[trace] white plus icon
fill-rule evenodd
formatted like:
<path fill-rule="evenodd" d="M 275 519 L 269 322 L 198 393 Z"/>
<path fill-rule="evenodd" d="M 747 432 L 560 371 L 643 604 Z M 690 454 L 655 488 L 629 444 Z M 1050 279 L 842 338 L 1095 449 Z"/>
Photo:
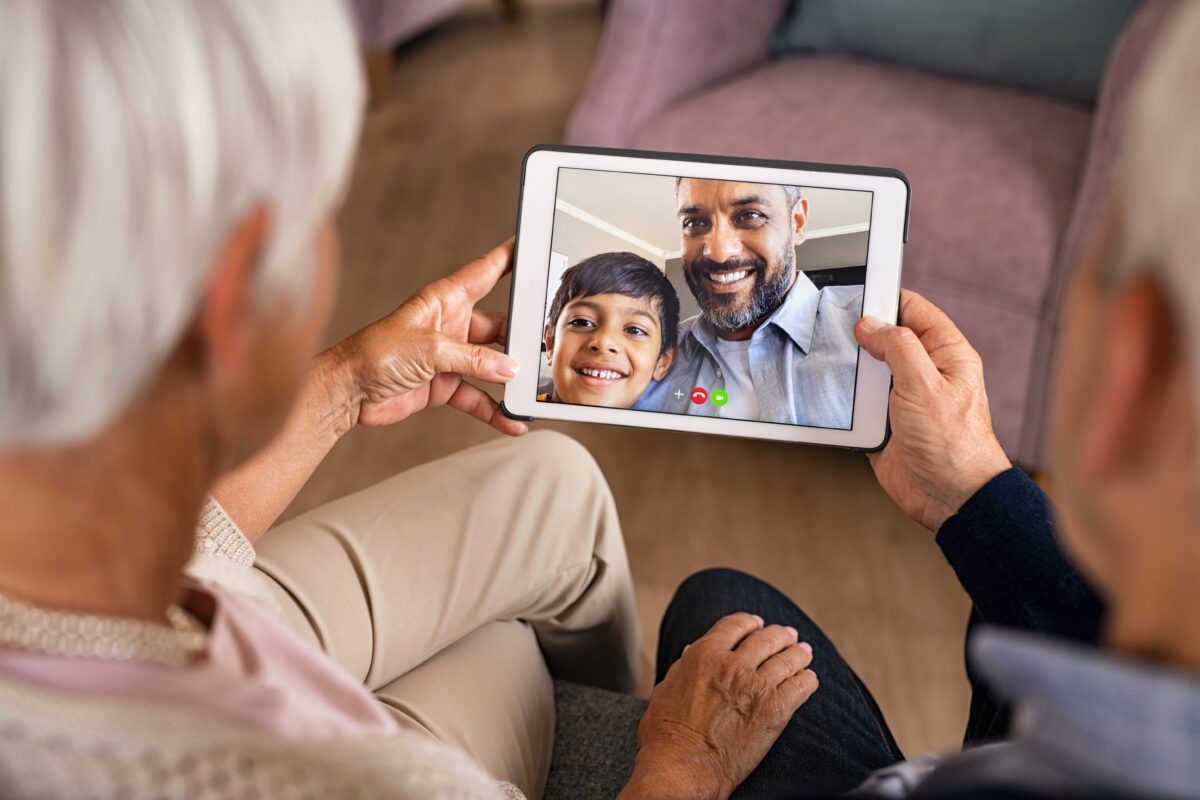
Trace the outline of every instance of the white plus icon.
<path fill-rule="evenodd" d="M 677 389 L 674 395 L 677 399 L 681 399 L 684 395 L 682 391 Z"/>

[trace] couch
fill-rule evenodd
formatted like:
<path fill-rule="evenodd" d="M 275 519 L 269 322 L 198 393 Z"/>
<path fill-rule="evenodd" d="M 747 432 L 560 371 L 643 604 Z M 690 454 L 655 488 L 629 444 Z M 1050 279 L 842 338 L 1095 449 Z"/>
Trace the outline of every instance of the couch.
<path fill-rule="evenodd" d="M 363 48 L 368 51 L 387 50 L 423 32 L 459 10 L 464 5 L 464 0 L 351 0 L 350 6 Z"/>
<path fill-rule="evenodd" d="M 1111 52 L 1095 108 L 1042 95 L 838 55 L 807 55 L 771 58 L 772 41 L 789 4 L 784 0 L 614 0 L 608 9 L 603 38 L 590 83 L 572 115 L 565 138 L 572 144 L 885 166 L 903 170 L 912 182 L 913 197 L 903 285 L 922 293 L 947 310 L 983 356 L 997 433 L 1010 456 L 1031 468 L 1042 466 L 1049 371 L 1065 277 L 1102 217 L 1113 169 L 1114 146 L 1129 85 L 1171 6 L 1171 0 L 1146 0 L 1126 26 Z"/>
<path fill-rule="evenodd" d="M 543 800 L 610 800 L 618 795 L 632 772 L 637 749 L 636 738 L 637 727 L 647 706 L 647 701 L 597 688 L 556 680 L 555 685 L 556 727 L 553 752 Z"/>

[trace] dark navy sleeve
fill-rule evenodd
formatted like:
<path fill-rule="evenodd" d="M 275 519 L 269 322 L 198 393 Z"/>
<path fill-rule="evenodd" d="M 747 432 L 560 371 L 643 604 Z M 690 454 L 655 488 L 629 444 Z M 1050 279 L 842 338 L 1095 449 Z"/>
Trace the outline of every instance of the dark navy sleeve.
<path fill-rule="evenodd" d="M 1015 467 L 997 476 L 972 496 L 956 515 L 944 522 L 937 535 L 937 542 L 983 619 L 989 623 L 1038 631 L 1084 642 L 1098 642 L 1103 612 L 1103 602 L 1066 558 L 1057 541 L 1048 498 L 1024 472 Z"/>

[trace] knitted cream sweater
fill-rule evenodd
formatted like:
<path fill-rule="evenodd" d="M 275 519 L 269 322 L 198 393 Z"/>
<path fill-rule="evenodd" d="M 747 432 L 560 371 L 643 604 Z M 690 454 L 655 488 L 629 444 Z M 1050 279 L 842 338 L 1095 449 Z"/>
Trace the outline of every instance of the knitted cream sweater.
<path fill-rule="evenodd" d="M 0 798 L 21 798 L 390 798 L 497 800 L 523 797 L 514 786 L 493 781 L 468 756 L 418 733 L 311 744 L 266 738 L 198 708 L 88 697 L 0 678 Z M 203 511 L 197 533 L 197 557 L 189 567 L 189 573 L 262 598 L 267 597 L 252 566 L 255 551 L 221 507 L 211 500 Z"/>

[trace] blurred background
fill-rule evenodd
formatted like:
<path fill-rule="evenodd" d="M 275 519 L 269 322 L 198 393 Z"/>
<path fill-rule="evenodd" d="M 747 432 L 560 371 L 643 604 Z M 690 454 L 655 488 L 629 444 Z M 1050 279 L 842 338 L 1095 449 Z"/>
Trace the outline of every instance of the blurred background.
<path fill-rule="evenodd" d="M 913 207 L 904 283 L 946 307 L 984 356 L 998 434 L 1012 457 L 1035 472 L 1043 466 L 1042 427 L 1049 361 L 1066 267 L 1096 225 L 1108 180 L 1115 127 L 1131 75 L 1159 29 L 1160 0 L 1014 0 L 961 3 L 952 15 L 923 0 L 903 4 L 861 0 L 352 0 L 373 96 L 350 193 L 341 215 L 345 273 L 329 343 L 390 311 L 415 291 L 514 233 L 522 155 L 535 143 L 559 142 L 894 167 L 905 171 L 913 183 Z M 828 449 L 598 426 L 542 423 L 586 444 L 608 477 L 620 511 L 637 588 L 645 654 L 653 656 L 660 616 L 678 582 L 699 568 L 720 565 L 751 571 L 787 592 L 823 627 L 874 693 L 907 755 L 959 746 L 969 700 L 961 650 L 969 605 L 930 534 L 902 517 L 876 484 L 864 455 Z M 356 430 L 343 440 L 288 510 L 294 515 L 418 464 L 492 438 L 492 432 L 458 412 L 438 408 L 391 429 Z M 507 280 L 482 305 L 506 308 Z"/>

